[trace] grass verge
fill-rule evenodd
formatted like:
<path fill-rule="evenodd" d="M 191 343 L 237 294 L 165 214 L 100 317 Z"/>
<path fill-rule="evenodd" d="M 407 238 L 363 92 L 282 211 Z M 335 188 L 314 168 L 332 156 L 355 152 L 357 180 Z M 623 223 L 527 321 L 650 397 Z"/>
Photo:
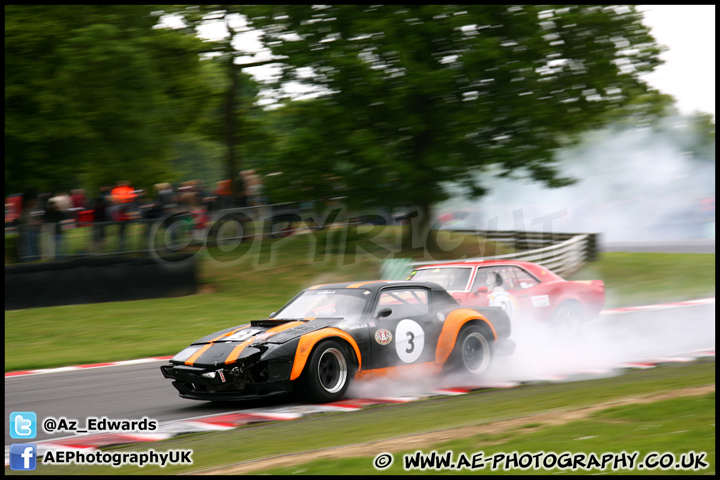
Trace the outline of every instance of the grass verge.
<path fill-rule="evenodd" d="M 700 396 L 693 396 L 610 408 L 591 413 L 589 419 L 574 421 L 556 427 L 530 423 L 496 433 L 483 433 L 468 437 L 431 445 L 421 449 L 407 449 L 394 453 L 394 463 L 381 473 L 390 475 L 453 473 L 480 474 L 602 474 L 715 474 L 715 392 Z M 359 475 L 380 473 L 373 466 L 374 456 L 323 459 L 287 467 L 252 471 L 253 474 L 288 475 Z M 419 455 L 431 456 L 431 451 L 443 456 L 450 452 L 449 458 L 455 468 L 423 468 Z M 661 468 L 667 465 L 682 465 L 680 461 L 697 468 Z M 589 455 L 605 462 L 605 467 L 592 465 Z M 531 456 L 541 452 L 545 452 L 536 465 Z M 617 455 L 602 459 L 608 453 Z M 636 453 L 635 459 L 631 464 L 630 457 Z M 697 457 L 703 462 L 694 462 Z M 473 469 L 473 458 L 477 468 Z"/>

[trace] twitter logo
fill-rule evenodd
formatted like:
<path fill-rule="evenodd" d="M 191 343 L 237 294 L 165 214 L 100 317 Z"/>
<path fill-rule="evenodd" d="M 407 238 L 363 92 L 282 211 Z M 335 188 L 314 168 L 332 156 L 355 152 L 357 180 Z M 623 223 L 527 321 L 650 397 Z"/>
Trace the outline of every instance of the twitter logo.
<path fill-rule="evenodd" d="M 10 415 L 10 422 L 9 426 L 11 438 L 20 439 L 35 439 L 37 432 L 37 418 L 35 412 L 12 412 Z"/>

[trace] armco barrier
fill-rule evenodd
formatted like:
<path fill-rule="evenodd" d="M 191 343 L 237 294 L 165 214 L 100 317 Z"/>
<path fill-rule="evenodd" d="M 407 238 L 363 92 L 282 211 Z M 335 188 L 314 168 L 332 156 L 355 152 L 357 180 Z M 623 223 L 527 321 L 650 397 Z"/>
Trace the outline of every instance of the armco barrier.
<path fill-rule="evenodd" d="M 385 260 L 381 266 L 380 276 L 384 279 L 396 280 L 403 279 L 417 266 L 433 264 L 452 263 L 460 261 L 470 262 L 475 261 L 507 259 L 526 261 L 539 264 L 560 275 L 569 275 L 575 272 L 586 262 L 597 260 L 597 234 L 547 234 L 535 232 L 509 231 L 483 232 L 475 231 L 455 231 L 459 233 L 477 233 L 489 240 L 508 243 L 514 246 L 519 251 L 511 254 L 463 259 L 458 260 L 411 262 L 406 259 L 395 259 Z M 535 248 L 525 250 L 526 246 Z"/>

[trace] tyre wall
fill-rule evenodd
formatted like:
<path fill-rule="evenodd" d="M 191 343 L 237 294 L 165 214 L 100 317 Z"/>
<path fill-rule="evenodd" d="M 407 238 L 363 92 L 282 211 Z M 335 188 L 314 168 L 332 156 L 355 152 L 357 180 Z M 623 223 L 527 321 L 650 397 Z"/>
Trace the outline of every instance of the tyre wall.
<path fill-rule="evenodd" d="M 5 310 L 11 310 L 63 305 L 82 304 L 180 296 L 196 293 L 197 287 L 196 262 L 192 259 L 180 262 L 157 262 L 151 258 L 104 258 L 89 257 L 70 260 L 5 266 Z"/>

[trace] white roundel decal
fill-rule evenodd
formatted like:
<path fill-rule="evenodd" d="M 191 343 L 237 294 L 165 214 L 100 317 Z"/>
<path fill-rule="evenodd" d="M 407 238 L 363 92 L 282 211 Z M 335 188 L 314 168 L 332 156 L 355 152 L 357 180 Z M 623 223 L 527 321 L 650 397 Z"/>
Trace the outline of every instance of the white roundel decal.
<path fill-rule="evenodd" d="M 423 350 L 424 344 L 424 332 L 422 328 L 417 322 L 407 319 L 403 319 L 397 326 L 395 334 L 395 345 L 398 356 L 404 363 L 411 363 L 417 360 L 420 356 Z"/>
<path fill-rule="evenodd" d="M 514 296 L 508 292 L 503 290 L 499 290 L 501 291 L 496 291 L 488 295 L 489 302 L 489 306 L 497 306 L 502 308 L 507 313 L 509 318 L 512 319 L 514 315 L 518 308 L 518 303 Z"/>
<path fill-rule="evenodd" d="M 256 328 L 246 328 L 248 329 L 243 329 L 236 332 L 231 335 L 224 338 L 221 340 L 236 341 L 244 341 L 262 331 L 262 329 Z"/>

